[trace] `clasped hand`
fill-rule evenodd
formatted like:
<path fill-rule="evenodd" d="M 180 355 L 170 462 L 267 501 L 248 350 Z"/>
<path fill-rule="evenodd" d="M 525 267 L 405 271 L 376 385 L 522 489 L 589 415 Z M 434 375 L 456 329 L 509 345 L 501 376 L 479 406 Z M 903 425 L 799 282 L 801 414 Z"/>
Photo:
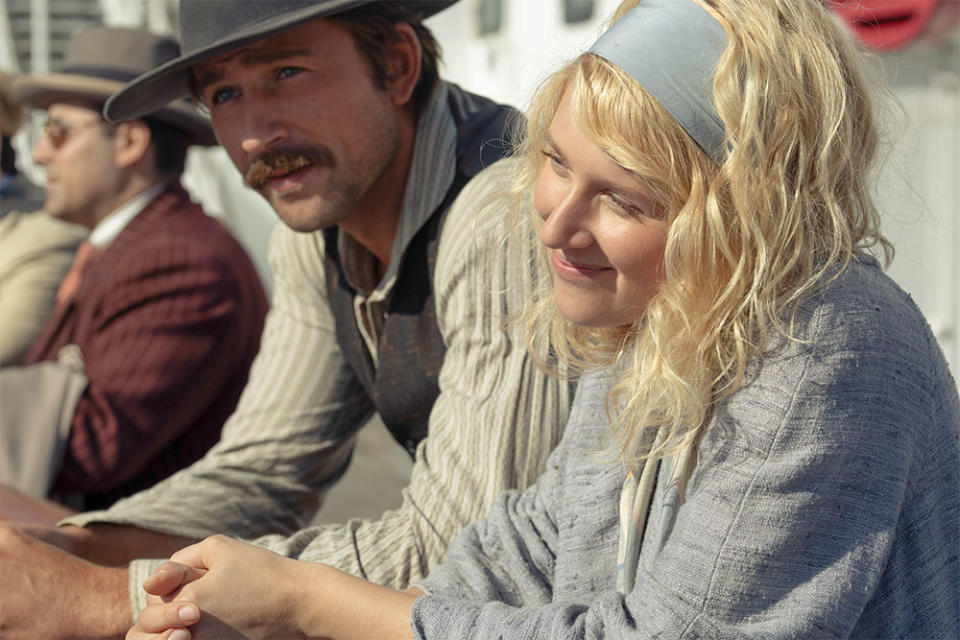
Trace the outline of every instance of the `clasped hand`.
<path fill-rule="evenodd" d="M 218 534 L 174 553 L 143 585 L 148 594 L 148 605 L 140 614 L 138 623 L 127 632 L 127 640 L 182 640 L 206 638 L 298 638 L 307 635 L 299 625 L 299 603 L 296 586 L 306 577 L 299 574 L 306 565 L 265 550 Z"/>

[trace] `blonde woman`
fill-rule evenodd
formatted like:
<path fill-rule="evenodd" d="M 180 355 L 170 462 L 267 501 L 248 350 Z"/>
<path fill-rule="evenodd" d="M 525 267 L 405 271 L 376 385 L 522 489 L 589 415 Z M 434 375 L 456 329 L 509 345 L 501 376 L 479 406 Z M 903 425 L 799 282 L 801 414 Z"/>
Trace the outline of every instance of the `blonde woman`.
<path fill-rule="evenodd" d="M 960 537 L 960 422 L 956 387 L 921 312 L 883 272 L 877 259 L 891 257 L 868 185 L 878 142 L 869 90 L 856 48 L 818 0 L 635 0 L 620 7 L 613 26 L 590 50 L 552 76 L 538 92 L 527 125 L 519 194 L 531 208 L 553 275 L 529 313 L 530 348 L 544 363 L 585 371 L 564 439 L 536 487 L 502 495 L 486 520 L 472 524 L 455 540 L 444 563 L 411 592 L 392 592 L 319 565 L 304 565 L 222 537 L 178 552 L 145 586 L 157 597 L 127 638 L 221 635 L 402 638 L 953 637 L 960 635 L 957 541 Z"/>

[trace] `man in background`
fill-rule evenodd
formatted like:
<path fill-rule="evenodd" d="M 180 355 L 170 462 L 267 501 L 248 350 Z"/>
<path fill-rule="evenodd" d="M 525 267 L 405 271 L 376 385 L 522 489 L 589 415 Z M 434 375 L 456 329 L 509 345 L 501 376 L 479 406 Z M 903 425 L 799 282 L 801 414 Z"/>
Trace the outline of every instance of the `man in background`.
<path fill-rule="evenodd" d="M 13 95 L 14 75 L 0 71 L 0 209 L 0 366 L 21 364 L 29 346 L 53 309 L 56 292 L 73 259 L 75 251 L 88 232 L 85 228 L 58 220 L 39 210 L 43 201 L 43 191 L 34 185 L 18 170 L 16 154 L 11 139 L 25 120 L 24 107 Z"/>
<path fill-rule="evenodd" d="M 235 407 L 257 349 L 267 304 L 259 279 L 244 250 L 221 224 L 192 203 L 179 183 L 188 145 L 215 143 L 206 118 L 185 102 L 162 105 L 143 117 L 110 125 L 101 116 L 103 102 L 127 79 L 179 55 L 177 42 L 140 29 L 95 27 L 77 32 L 70 41 L 61 73 L 23 76 L 15 85 L 17 96 L 27 104 L 48 111 L 44 134 L 34 148 L 33 159 L 47 171 L 44 208 L 51 216 L 90 229 L 58 291 L 54 311 L 29 349 L 23 367 L 9 367 L 0 372 L 0 402 L 3 406 L 0 474 L 4 483 L 32 496 L 49 497 L 75 508 L 97 508 L 150 486 L 201 457 L 218 438 L 222 424 Z"/>

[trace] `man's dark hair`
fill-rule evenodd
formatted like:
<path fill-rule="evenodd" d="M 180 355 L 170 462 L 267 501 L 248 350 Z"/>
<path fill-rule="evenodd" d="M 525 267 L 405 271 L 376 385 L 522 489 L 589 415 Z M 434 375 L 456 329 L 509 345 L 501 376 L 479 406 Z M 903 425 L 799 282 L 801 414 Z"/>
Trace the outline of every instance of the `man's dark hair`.
<path fill-rule="evenodd" d="M 5 136 L 0 136 L 0 141 L 2 141 L 0 152 L 0 172 L 9 175 L 14 175 L 18 173 L 16 166 L 16 156 L 15 151 L 11 143 L 10 139 Z"/>
<path fill-rule="evenodd" d="M 430 95 L 439 81 L 440 46 L 428 28 L 400 2 L 375 2 L 332 16 L 331 19 L 344 24 L 352 34 L 357 48 L 370 64 L 374 80 L 380 88 L 386 89 L 389 81 L 387 63 L 391 54 L 389 46 L 401 40 L 394 26 L 399 22 L 405 22 L 413 28 L 419 41 L 422 53 L 420 76 L 413 92 L 411 103 L 414 115 L 419 116 L 427 105 Z"/>
<path fill-rule="evenodd" d="M 170 179 L 175 178 L 183 172 L 189 143 L 189 136 L 182 130 L 151 118 L 145 118 L 144 121 L 149 129 L 154 148 L 156 170 L 162 177 Z"/>
<path fill-rule="evenodd" d="M 165 179 L 174 179 L 184 172 L 187 151 L 190 143 L 190 136 L 185 132 L 178 128 L 148 117 L 141 119 L 148 127 L 154 148 L 155 169 L 160 176 Z M 118 123 L 111 123 L 104 121 L 102 124 L 104 133 L 112 136 L 115 131 Z M 83 105 L 99 113 L 103 111 L 103 102 L 88 102 Z"/>

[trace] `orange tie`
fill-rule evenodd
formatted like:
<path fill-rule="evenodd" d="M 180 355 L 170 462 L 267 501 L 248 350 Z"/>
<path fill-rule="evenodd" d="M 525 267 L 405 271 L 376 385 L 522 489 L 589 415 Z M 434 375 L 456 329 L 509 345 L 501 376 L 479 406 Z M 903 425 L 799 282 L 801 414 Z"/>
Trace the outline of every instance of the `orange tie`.
<path fill-rule="evenodd" d="M 83 272 L 92 260 L 98 256 L 102 251 L 88 241 L 84 241 L 78 246 L 73 263 L 64 278 L 57 293 L 56 298 L 57 304 L 61 306 L 67 304 L 73 297 L 79 287 L 82 277 Z"/>

